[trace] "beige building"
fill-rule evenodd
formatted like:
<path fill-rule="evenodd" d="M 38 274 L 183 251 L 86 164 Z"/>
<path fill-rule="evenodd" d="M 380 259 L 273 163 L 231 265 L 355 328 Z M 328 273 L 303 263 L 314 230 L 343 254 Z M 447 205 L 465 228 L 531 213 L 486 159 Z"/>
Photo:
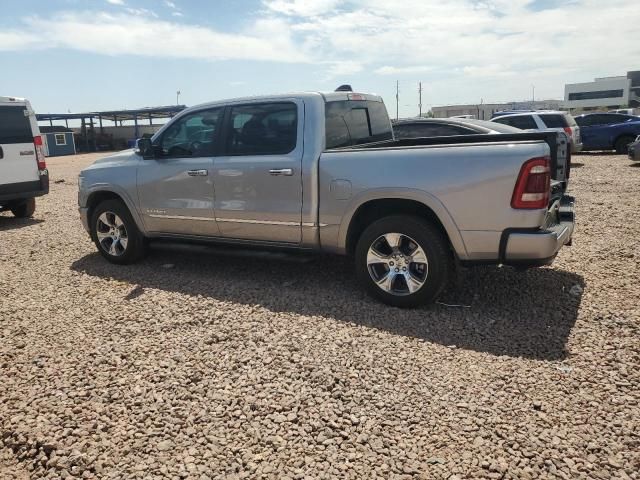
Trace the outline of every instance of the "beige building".
<path fill-rule="evenodd" d="M 453 105 L 432 107 L 431 110 L 435 118 L 444 118 L 460 116 L 470 116 L 475 119 L 486 120 L 490 120 L 494 112 L 506 110 L 559 110 L 562 105 L 562 100 L 543 100 L 539 101 L 517 102 L 479 104 Z"/>

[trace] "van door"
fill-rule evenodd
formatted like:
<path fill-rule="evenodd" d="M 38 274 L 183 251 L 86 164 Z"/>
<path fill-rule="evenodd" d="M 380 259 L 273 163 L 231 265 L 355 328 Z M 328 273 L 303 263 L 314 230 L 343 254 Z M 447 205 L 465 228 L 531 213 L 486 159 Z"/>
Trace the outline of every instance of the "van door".
<path fill-rule="evenodd" d="M 41 189 L 34 137 L 31 126 L 28 107 L 23 103 L 0 104 L 0 195 L 13 193 L 13 191 L 37 191 Z"/>
<path fill-rule="evenodd" d="M 303 126 L 304 120 L 304 103 L 299 100 L 252 103 L 229 106 L 225 121 L 225 154 L 214 159 L 215 215 L 222 235 L 228 238 L 287 243 L 301 243 Z"/>

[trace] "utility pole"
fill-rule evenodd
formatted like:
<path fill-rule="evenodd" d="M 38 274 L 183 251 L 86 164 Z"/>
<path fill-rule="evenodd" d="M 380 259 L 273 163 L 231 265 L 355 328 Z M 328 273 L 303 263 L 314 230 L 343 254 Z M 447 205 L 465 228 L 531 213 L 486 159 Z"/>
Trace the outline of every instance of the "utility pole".
<path fill-rule="evenodd" d="M 422 82 L 419 82 L 419 117 L 422 117 Z"/>
<path fill-rule="evenodd" d="M 532 102 L 535 102 L 535 85 L 532 85 Z"/>
<path fill-rule="evenodd" d="M 176 105 L 179 105 L 179 95 L 181 94 L 180 90 L 177 90 L 176 93 Z"/>
<path fill-rule="evenodd" d="M 396 84 L 396 120 L 400 119 L 399 118 L 399 82 L 397 79 Z"/>

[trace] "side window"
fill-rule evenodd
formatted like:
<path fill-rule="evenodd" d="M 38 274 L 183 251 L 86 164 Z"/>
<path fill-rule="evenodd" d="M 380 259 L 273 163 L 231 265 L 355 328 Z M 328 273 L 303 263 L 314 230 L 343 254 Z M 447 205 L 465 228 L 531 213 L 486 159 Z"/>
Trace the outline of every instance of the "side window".
<path fill-rule="evenodd" d="M 296 104 L 289 102 L 236 106 L 231 108 L 231 126 L 227 142 L 228 155 L 264 155 L 287 154 L 296 149 L 297 135 L 297 108 Z"/>
<path fill-rule="evenodd" d="M 418 124 L 405 124 L 394 126 L 394 133 L 397 139 L 409 138 L 413 138 L 430 137 L 435 136 L 434 132 L 437 130 L 438 125 Z"/>
<path fill-rule="evenodd" d="M 609 117 L 606 115 L 593 115 L 589 118 L 591 118 L 591 122 L 590 124 L 594 126 L 606 125 L 610 123 L 609 121 Z"/>
<path fill-rule="evenodd" d="M 214 150 L 215 134 L 221 121 L 222 108 L 202 110 L 181 117 L 174 121 L 163 133 L 159 143 L 163 156 L 172 157 L 194 157 L 209 156 L 213 154 Z"/>
<path fill-rule="evenodd" d="M 544 115 L 540 115 L 540 117 L 547 128 L 563 128 L 568 126 L 567 122 L 564 116 L 559 114 L 546 114 Z"/>
<path fill-rule="evenodd" d="M 517 116 L 504 118 L 504 121 L 500 122 L 520 129 L 537 129 L 537 125 L 535 121 L 532 116 L 526 115 L 521 116 Z"/>
<path fill-rule="evenodd" d="M 432 137 L 447 136 L 466 135 L 474 133 L 473 131 L 465 128 L 451 125 L 444 125 L 433 122 L 423 122 L 425 123 L 420 123 L 400 125 L 394 127 L 394 132 L 397 138 L 409 138 Z"/>
<path fill-rule="evenodd" d="M 26 117 L 26 110 L 24 106 L 0 106 L 0 144 L 33 143 L 33 137 L 28 115 Z"/>

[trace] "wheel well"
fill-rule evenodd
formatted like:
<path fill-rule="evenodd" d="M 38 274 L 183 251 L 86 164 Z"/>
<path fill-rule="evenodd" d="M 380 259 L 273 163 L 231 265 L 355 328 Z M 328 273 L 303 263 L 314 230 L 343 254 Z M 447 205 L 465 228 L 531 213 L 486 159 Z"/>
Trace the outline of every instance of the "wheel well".
<path fill-rule="evenodd" d="M 359 207 L 352 218 L 348 229 L 346 243 L 347 254 L 353 255 L 357 242 L 363 231 L 372 223 L 377 220 L 386 216 L 402 214 L 414 215 L 422 218 L 428 221 L 438 228 L 447 241 L 451 246 L 449 237 L 444 227 L 439 219 L 432 209 L 417 201 L 402 199 L 377 199 L 365 203 Z"/>
<path fill-rule="evenodd" d="M 622 133 L 617 136 L 614 141 L 614 146 L 620 139 L 625 138 L 630 138 L 632 141 L 635 140 L 635 136 L 631 134 L 627 133 Z"/>
<path fill-rule="evenodd" d="M 113 192 L 109 191 L 99 191 L 91 194 L 87 200 L 88 214 L 89 222 L 93 214 L 93 210 L 102 202 L 108 200 L 118 200 L 127 205 L 120 196 Z"/>

